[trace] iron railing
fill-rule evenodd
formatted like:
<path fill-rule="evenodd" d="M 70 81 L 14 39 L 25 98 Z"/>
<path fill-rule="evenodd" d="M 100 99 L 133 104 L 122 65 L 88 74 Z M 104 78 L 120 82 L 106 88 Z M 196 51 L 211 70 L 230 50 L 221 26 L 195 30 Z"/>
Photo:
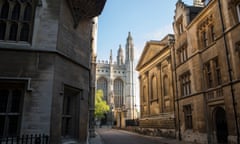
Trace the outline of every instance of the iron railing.
<path fill-rule="evenodd" d="M 31 134 L 30 135 L 26 135 L 11 137 L 0 137 L 0 144 L 49 144 L 49 137 L 48 135 L 40 134 L 34 134 L 36 135 Z"/>

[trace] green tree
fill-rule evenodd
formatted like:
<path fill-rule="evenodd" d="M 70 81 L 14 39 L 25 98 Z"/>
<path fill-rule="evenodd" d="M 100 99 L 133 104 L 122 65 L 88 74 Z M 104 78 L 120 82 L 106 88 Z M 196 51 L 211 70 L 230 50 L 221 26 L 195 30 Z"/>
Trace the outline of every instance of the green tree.
<path fill-rule="evenodd" d="M 108 106 L 105 100 L 103 100 L 103 91 L 101 90 L 97 90 L 95 97 L 95 111 L 94 115 L 95 113 L 95 118 L 97 118 L 99 120 L 104 117 L 104 113 L 108 112 L 110 108 L 109 109 L 109 104 Z"/>

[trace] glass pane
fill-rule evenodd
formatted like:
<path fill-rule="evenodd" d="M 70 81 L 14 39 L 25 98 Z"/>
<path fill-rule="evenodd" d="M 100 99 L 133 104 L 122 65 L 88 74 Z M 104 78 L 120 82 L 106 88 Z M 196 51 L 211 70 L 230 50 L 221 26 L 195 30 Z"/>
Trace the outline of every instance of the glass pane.
<path fill-rule="evenodd" d="M 6 24 L 4 22 L 0 22 L 0 40 L 4 40 L 6 28 Z"/>
<path fill-rule="evenodd" d="M 18 25 L 15 23 L 14 22 L 11 26 L 9 38 L 9 40 L 13 40 L 16 41 L 17 37 L 17 33 Z"/>
<path fill-rule="evenodd" d="M 5 89 L 1 90 L 0 91 L 0 113 L 4 113 L 7 112 L 7 105 L 8 101 L 9 91 Z"/>
<path fill-rule="evenodd" d="M 14 7 L 12 13 L 12 19 L 14 20 L 18 20 L 19 19 L 20 9 L 20 5 L 18 2 Z"/>
<path fill-rule="evenodd" d="M 13 90 L 12 95 L 11 111 L 12 112 L 20 112 L 20 105 L 22 94 L 21 90 Z"/>
<path fill-rule="evenodd" d="M 32 11 L 32 7 L 29 5 L 27 5 L 24 12 L 24 20 L 26 21 L 30 21 L 31 19 Z"/>
<path fill-rule="evenodd" d="M 19 125 L 19 116 L 9 116 L 9 120 L 8 131 L 8 136 L 17 136 L 17 133 Z"/>
<path fill-rule="evenodd" d="M 0 116 L 0 137 L 3 136 L 5 123 L 5 116 Z"/>
<path fill-rule="evenodd" d="M 9 6 L 8 2 L 4 2 L 6 3 L 2 6 L 1 14 L 1 18 L 7 19 L 8 18 Z"/>
<path fill-rule="evenodd" d="M 29 25 L 28 24 L 24 24 L 21 30 L 20 39 L 22 41 L 28 41 L 29 37 Z"/>

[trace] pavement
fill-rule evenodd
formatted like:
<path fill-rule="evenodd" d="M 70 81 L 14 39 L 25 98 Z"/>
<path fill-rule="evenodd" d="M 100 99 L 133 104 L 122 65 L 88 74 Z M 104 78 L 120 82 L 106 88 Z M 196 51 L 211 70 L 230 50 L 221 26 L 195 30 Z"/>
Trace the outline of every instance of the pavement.
<path fill-rule="evenodd" d="M 197 144 L 195 143 L 188 142 L 182 141 L 178 141 L 180 140 L 167 138 L 162 137 L 162 139 L 164 143 L 165 144 Z M 100 135 L 96 132 L 95 131 L 96 136 L 95 137 L 89 138 L 89 144 L 104 144 L 104 142 L 102 140 Z M 141 134 L 131 132 L 127 131 L 124 132 L 128 132 L 132 134 L 141 135 Z M 98 128 L 96 129 L 100 129 L 102 128 Z"/>
<path fill-rule="evenodd" d="M 102 141 L 101 137 L 100 136 L 96 131 L 95 133 L 95 137 L 93 137 L 89 138 L 89 144 L 104 144 Z"/>

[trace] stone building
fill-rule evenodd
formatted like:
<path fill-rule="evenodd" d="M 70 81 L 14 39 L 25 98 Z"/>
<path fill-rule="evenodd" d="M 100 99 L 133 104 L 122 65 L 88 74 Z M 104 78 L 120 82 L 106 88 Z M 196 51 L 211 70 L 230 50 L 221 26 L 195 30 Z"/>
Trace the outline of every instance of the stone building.
<path fill-rule="evenodd" d="M 131 120 L 136 119 L 137 115 L 135 107 L 136 101 L 135 103 L 134 86 L 134 49 L 133 41 L 130 31 L 126 40 L 125 55 L 125 60 L 124 57 L 124 52 L 120 44 L 117 55 L 117 62 L 113 62 L 112 49 L 110 53 L 109 61 L 103 61 L 99 60 L 97 63 L 96 74 L 96 84 L 97 90 L 102 90 L 104 95 L 103 97 L 111 108 L 111 113 L 107 114 L 105 118 L 108 123 L 116 121 L 118 127 L 125 127 L 125 120 Z"/>
<path fill-rule="evenodd" d="M 138 131 L 145 134 L 147 133 L 151 135 L 160 136 L 175 137 L 175 124 L 174 105 L 173 84 L 171 58 L 171 51 L 169 43 L 174 39 L 174 36 L 169 34 L 160 41 L 148 41 L 145 46 L 137 66 L 136 68 L 139 72 L 140 94 L 140 106 L 141 116 L 139 122 L 140 125 Z"/>
<path fill-rule="evenodd" d="M 98 16 L 101 12 L 105 4 L 105 0 L 98 0 L 97 2 L 92 0 L 1 0 L 0 3 L 0 137 L 12 137 L 20 135 L 33 134 L 44 134 L 50 136 L 49 143 L 53 144 L 66 143 L 71 141 L 71 143 L 86 143 L 88 135 L 89 96 L 91 88 L 90 81 L 90 77 L 91 69 L 90 65 L 91 53 L 91 46 L 93 37 L 92 32 L 93 25 L 92 23 L 93 17 Z"/>
<path fill-rule="evenodd" d="M 175 92 L 176 125 L 177 137 L 185 141 L 191 141 L 197 143 L 207 143 L 211 144 L 220 143 L 239 144 L 239 138 L 240 98 L 240 71 L 239 67 L 240 63 L 239 48 L 240 39 L 239 35 L 240 29 L 240 0 L 210 0 L 200 1 L 199 5 L 188 6 L 179 0 L 176 5 L 174 20 L 173 25 L 175 36 L 175 42 L 172 46 L 172 58 L 176 63 L 173 64 L 173 72 L 176 89 Z"/>

